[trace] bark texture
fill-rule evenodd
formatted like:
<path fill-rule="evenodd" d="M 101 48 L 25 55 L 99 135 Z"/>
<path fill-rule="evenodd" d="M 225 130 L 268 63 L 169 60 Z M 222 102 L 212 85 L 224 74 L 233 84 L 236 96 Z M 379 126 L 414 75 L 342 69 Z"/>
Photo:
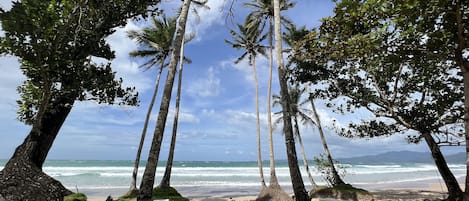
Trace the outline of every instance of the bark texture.
<path fill-rule="evenodd" d="M 157 124 L 155 129 L 151 146 L 145 170 L 142 178 L 142 182 L 140 188 L 140 192 L 138 198 L 139 201 L 150 201 L 152 197 L 152 192 L 153 186 L 155 182 L 155 176 L 161 145 L 163 139 L 163 135 L 166 123 L 172 92 L 178 60 L 180 55 L 180 51 L 184 37 L 187 18 L 191 0 L 184 0 L 179 20 L 174 43 L 174 47 L 168 69 L 168 72 L 163 93 L 163 95 L 157 120 Z"/>
<path fill-rule="evenodd" d="M 293 134 L 291 116 L 289 94 L 288 90 L 286 72 L 284 68 L 283 58 L 282 51 L 282 42 L 280 12 L 280 4 L 279 0 L 273 0 L 274 4 L 274 23 L 275 43 L 277 60 L 278 68 L 278 72 L 280 87 L 281 102 L 283 115 L 283 121 L 284 125 L 283 130 L 284 133 L 289 167 L 293 190 L 295 195 L 295 199 L 299 201 L 305 201 L 310 200 L 308 194 L 305 189 L 303 181 L 299 167 L 298 162 L 296 151 L 295 142 Z"/>
<path fill-rule="evenodd" d="M 159 69 L 159 71 L 157 75 L 157 78 L 155 82 L 155 86 L 151 101 L 150 102 L 145 119 L 144 126 L 142 130 L 141 137 L 134 164 L 134 168 L 132 174 L 131 182 L 129 192 L 130 193 L 137 190 L 136 183 L 138 171 L 140 160 L 141 154 L 145 139 L 149 122 L 153 108 L 158 92 L 159 85 L 160 79 L 162 72 L 164 63 L 162 63 Z"/>
<path fill-rule="evenodd" d="M 463 196 L 463 193 L 456 179 L 453 174 L 449 168 L 441 151 L 440 148 L 433 138 L 430 133 L 422 133 L 423 136 L 429 148 L 430 148 L 431 154 L 436 166 L 437 166 L 438 170 L 442 177 L 448 190 L 448 194 L 449 194 L 448 200 L 455 201 L 462 200 Z"/>
<path fill-rule="evenodd" d="M 56 98 L 54 102 L 49 101 L 50 105 L 45 111 L 41 120 L 35 122 L 40 122 L 41 125 L 34 125 L 29 134 L 21 145 L 17 147 L 12 157 L 7 163 L 4 168 L 0 173 L 0 193 L 5 199 L 10 201 L 29 200 L 63 200 L 64 196 L 71 194 L 71 191 L 67 190 L 62 184 L 51 177 L 42 172 L 42 166 L 53 143 L 59 131 L 70 111 L 76 96 L 64 96 Z"/>
<path fill-rule="evenodd" d="M 178 83 L 176 99 L 175 114 L 173 124 L 172 132 L 172 136 L 170 145 L 170 149 L 164 174 L 159 186 L 161 188 L 169 188 L 170 186 L 170 182 L 172 169 L 174 158 L 176 142 L 177 137 L 178 121 L 179 116 L 180 104 L 182 88 L 182 80 L 183 68 L 184 48 L 184 39 L 181 45 L 181 52 L 179 64 L 180 66 L 179 70 Z"/>

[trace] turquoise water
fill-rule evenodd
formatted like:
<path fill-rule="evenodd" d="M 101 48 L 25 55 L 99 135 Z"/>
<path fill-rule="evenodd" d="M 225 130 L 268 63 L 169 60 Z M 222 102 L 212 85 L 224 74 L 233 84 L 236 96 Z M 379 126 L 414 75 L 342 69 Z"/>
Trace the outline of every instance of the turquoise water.
<path fill-rule="evenodd" d="M 213 162 L 197 161 L 193 162 L 174 162 L 171 185 L 192 196 L 205 196 L 209 195 L 228 196 L 234 191 L 239 195 L 252 195 L 259 192 L 260 186 L 257 162 Z M 103 192 L 125 192 L 129 185 L 133 167 L 133 161 L 128 160 L 114 161 L 74 160 L 54 160 L 45 162 L 43 170 L 48 174 L 60 181 L 70 189 L 77 189 L 83 192 Z M 346 168 L 345 181 L 352 184 L 369 189 L 396 187 L 416 187 L 441 182 L 440 177 L 434 164 L 409 163 L 408 164 L 360 165 L 343 164 Z M 288 167 L 286 161 L 277 162 L 276 169 L 280 184 L 287 190 L 291 189 Z M 456 177 L 461 177 L 465 175 L 465 164 L 449 164 Z M 319 173 L 314 170 L 313 175 L 315 181 L 320 184 L 326 184 Z M 157 182 L 161 178 L 164 170 L 164 161 L 157 169 Z M 268 183 L 269 177 L 269 167 L 267 161 L 264 165 L 264 171 Z M 309 187 L 305 171 L 302 166 L 302 171 L 305 184 Z M 139 182 L 145 165 L 143 162 L 139 171 Z M 0 169 L 2 169 L 6 161 L 0 159 Z"/>

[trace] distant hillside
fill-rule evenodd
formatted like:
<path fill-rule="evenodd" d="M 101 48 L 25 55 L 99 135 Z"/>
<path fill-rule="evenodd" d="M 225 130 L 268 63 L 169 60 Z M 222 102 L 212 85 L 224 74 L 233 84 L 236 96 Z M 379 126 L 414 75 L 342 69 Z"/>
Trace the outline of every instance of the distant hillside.
<path fill-rule="evenodd" d="M 376 155 L 363 156 L 359 157 L 343 158 L 336 159 L 342 163 L 357 164 L 378 164 L 401 163 L 433 163 L 433 161 L 430 152 L 423 152 L 401 151 L 395 151 L 391 152 L 388 152 Z M 461 152 L 456 154 L 446 156 L 447 163 L 465 163 L 465 157 L 466 159 L 465 153 Z"/>

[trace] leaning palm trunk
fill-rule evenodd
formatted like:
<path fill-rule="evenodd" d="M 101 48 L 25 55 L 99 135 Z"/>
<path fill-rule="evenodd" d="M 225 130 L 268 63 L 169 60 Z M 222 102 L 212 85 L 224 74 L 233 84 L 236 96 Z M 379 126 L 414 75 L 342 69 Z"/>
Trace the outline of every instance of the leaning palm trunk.
<path fill-rule="evenodd" d="M 316 109 L 314 102 L 314 100 L 311 95 L 310 98 L 310 99 L 314 116 L 319 132 L 320 136 L 326 155 L 327 158 L 331 167 L 332 175 L 333 179 L 332 184 L 332 186 L 336 186 L 338 185 L 345 184 L 346 183 L 342 180 L 335 167 L 333 159 L 327 144 L 325 137 L 320 120 L 319 116 Z"/>
<path fill-rule="evenodd" d="M 258 146 L 257 144 L 258 152 L 258 165 L 260 176 L 262 188 L 266 187 L 264 175 L 263 170 L 262 160 L 261 151 L 261 145 L 260 126 L 259 107 L 259 87 L 257 75 L 256 65 L 255 58 L 253 58 L 252 62 L 254 81 L 255 79 L 255 83 L 256 103 L 256 126 L 257 140 Z"/>
<path fill-rule="evenodd" d="M 313 187 L 313 189 L 317 187 L 317 185 L 314 180 L 311 173 L 306 155 L 304 147 L 301 136 L 299 130 L 298 120 L 296 116 L 294 116 L 295 130 L 295 136 L 297 137 L 301 152 L 304 164 L 308 178 Z"/>
<path fill-rule="evenodd" d="M 185 30 L 189 8 L 190 6 L 191 0 L 184 0 L 178 24 L 178 28 L 176 34 L 174 42 L 174 48 L 173 48 L 166 81 L 163 93 L 163 95 L 157 120 L 157 124 L 155 129 L 151 146 L 145 170 L 142 179 L 142 181 L 138 198 L 139 201 L 150 201 L 152 197 L 152 191 L 155 179 L 155 175 L 160 151 L 169 108 L 177 65 L 180 57 L 180 52 L 182 43 L 184 39 Z"/>
<path fill-rule="evenodd" d="M 296 152 L 294 136 L 293 136 L 291 120 L 290 104 L 286 73 L 284 67 L 282 51 L 282 44 L 280 9 L 280 0 L 273 0 L 274 4 L 274 21 L 276 56 L 277 56 L 278 72 L 280 87 L 281 102 L 284 122 L 283 130 L 285 138 L 288 161 L 293 190 L 295 195 L 296 200 L 303 201 L 309 200 L 309 197 L 305 189 L 303 181 L 300 170 L 298 165 L 298 161 Z"/>
<path fill-rule="evenodd" d="M 142 132 L 140 141 L 135 160 L 134 165 L 134 167 L 132 175 L 130 188 L 128 194 L 132 194 L 137 190 L 136 183 L 139 165 L 140 161 L 141 153 L 147 131 L 148 125 L 153 108 L 158 92 L 159 85 L 160 79 L 162 73 L 163 67 L 164 64 L 162 63 L 159 69 L 159 71 L 157 75 L 157 78 L 155 82 L 155 86 L 151 101 L 150 102 L 145 119 L 144 126 Z"/>
<path fill-rule="evenodd" d="M 159 186 L 161 188 L 169 188 L 170 186 L 170 182 L 171 174 L 174 158 L 175 148 L 177 135 L 178 123 L 179 112 L 180 108 L 180 104 L 182 85 L 183 64 L 184 52 L 184 40 L 181 45 L 181 51 L 179 67 L 178 85 L 176 99 L 175 114 L 173 123 L 172 134 L 171 142 L 170 146 L 170 150 L 167 161 L 166 168 L 164 174 L 164 175 Z"/>

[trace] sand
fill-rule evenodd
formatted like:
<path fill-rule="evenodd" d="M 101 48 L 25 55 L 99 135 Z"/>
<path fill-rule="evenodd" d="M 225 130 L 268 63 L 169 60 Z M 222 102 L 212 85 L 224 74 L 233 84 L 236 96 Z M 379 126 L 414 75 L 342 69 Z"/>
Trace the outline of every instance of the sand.
<path fill-rule="evenodd" d="M 427 199 L 432 200 L 444 199 L 447 195 L 445 191 L 439 183 L 433 183 L 429 185 L 428 183 L 429 187 L 421 189 L 415 188 L 393 188 L 382 190 L 371 190 L 370 192 L 373 194 L 376 201 L 397 201 L 395 200 L 404 201 L 422 201 Z M 226 197 L 221 196 L 219 197 L 215 196 L 211 197 L 188 197 L 192 201 L 252 201 L 256 199 L 256 195 L 252 195 L 248 196 L 244 196 Z M 89 196 L 87 201 L 105 201 L 107 197 L 97 196 Z M 311 201 L 335 201 L 335 199 L 320 199 L 316 198 Z M 233 194 L 237 194 L 234 191 Z"/>

